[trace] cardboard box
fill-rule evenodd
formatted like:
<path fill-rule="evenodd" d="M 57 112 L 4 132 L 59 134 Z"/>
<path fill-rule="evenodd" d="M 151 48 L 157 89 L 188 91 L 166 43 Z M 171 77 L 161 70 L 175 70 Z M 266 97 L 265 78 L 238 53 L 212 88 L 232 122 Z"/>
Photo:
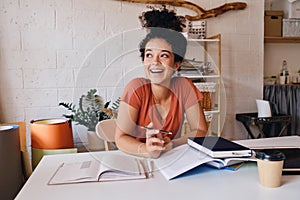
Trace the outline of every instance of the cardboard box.
<path fill-rule="evenodd" d="M 265 36 L 279 36 L 279 38 L 282 34 L 282 25 L 283 11 L 279 10 L 281 11 L 266 10 L 265 12 L 264 23 L 264 30 Z"/>
<path fill-rule="evenodd" d="M 283 19 L 283 36 L 286 37 L 296 37 L 300 36 L 300 19 Z"/>

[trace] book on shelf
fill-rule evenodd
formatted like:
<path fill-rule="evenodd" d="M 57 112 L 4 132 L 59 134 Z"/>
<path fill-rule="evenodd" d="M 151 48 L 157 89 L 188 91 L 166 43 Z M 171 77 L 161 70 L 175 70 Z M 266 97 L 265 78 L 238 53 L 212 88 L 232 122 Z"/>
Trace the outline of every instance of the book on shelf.
<path fill-rule="evenodd" d="M 246 161 L 256 161 L 255 156 L 244 158 L 227 158 L 221 159 L 217 158 L 213 158 L 206 154 L 192 147 L 187 144 L 184 144 L 162 154 L 159 158 L 154 160 L 155 166 L 162 174 L 167 180 L 171 180 L 201 165 L 208 165 L 220 169 L 224 169 L 234 165 L 242 163 Z M 231 169 L 232 170 L 236 169 L 233 166 Z"/>
<path fill-rule="evenodd" d="M 149 177 L 149 169 L 147 163 L 145 159 L 139 159 L 134 157 L 122 155 L 110 155 L 104 155 L 101 160 L 93 159 L 83 161 L 73 162 L 67 163 L 69 162 L 62 163 L 51 178 L 48 184 L 50 185 L 75 183 L 90 182 L 116 181 L 122 180 L 145 179 Z"/>
<path fill-rule="evenodd" d="M 213 136 L 208 136 L 204 137 L 200 137 L 188 138 L 188 144 L 192 147 L 201 151 L 207 154 L 212 157 L 216 158 L 237 157 L 251 157 L 252 155 L 252 151 L 251 149 L 247 147 L 234 142 L 221 137 Z"/>

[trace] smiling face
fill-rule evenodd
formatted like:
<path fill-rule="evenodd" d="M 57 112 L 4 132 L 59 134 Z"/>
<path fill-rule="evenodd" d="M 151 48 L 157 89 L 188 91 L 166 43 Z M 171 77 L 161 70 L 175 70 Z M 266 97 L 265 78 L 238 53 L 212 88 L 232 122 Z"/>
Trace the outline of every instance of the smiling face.
<path fill-rule="evenodd" d="M 152 83 L 161 84 L 169 84 L 171 77 L 175 71 L 179 68 L 180 64 L 179 61 L 175 63 L 174 58 L 174 54 L 172 53 L 172 49 L 171 45 L 164 40 L 159 38 L 155 38 L 151 40 L 146 44 L 145 48 L 144 61 L 144 65 L 146 76 L 150 79 Z"/>

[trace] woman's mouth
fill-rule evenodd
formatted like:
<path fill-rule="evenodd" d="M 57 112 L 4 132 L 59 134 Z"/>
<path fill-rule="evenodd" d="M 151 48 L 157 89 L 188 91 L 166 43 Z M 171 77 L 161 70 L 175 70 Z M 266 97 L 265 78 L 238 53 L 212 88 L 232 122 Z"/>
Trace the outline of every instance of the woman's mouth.
<path fill-rule="evenodd" d="M 149 71 L 152 73 L 161 73 L 165 70 L 161 69 L 150 69 Z"/>

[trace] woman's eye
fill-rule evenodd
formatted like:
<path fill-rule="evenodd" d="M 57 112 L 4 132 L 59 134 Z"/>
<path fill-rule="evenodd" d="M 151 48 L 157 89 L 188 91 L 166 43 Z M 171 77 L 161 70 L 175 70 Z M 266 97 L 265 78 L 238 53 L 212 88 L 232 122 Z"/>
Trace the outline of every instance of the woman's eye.
<path fill-rule="evenodd" d="M 162 54 L 161 57 L 164 58 L 169 58 L 169 55 L 167 54 Z"/>
<path fill-rule="evenodd" d="M 148 58 L 152 57 L 152 54 L 148 53 L 147 54 L 146 52 L 145 57 Z"/>

